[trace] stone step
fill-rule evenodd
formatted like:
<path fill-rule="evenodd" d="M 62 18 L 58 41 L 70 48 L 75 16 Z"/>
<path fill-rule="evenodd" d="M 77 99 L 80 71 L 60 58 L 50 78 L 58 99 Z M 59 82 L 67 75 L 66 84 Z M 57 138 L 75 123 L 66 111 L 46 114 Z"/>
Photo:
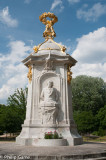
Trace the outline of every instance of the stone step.
<path fill-rule="evenodd" d="M 106 144 L 96 143 L 86 143 L 81 145 L 73 146 L 65 146 L 49 147 L 44 147 L 26 146 L 16 145 L 16 143 L 12 142 L 0 142 L 0 160 L 36 160 L 106 160 Z M 13 159 L 10 159 L 12 155 Z M 25 159 L 26 155 L 28 157 Z M 16 159 L 17 158 L 19 159 Z"/>
<path fill-rule="evenodd" d="M 96 158 L 86 159 L 87 160 L 106 160 L 106 157 L 98 157 L 100 158 Z M 80 160 L 82 160 L 81 158 Z"/>
<path fill-rule="evenodd" d="M 65 156 L 32 156 L 31 155 L 30 160 L 106 160 L 106 157 L 92 158 L 85 158 L 81 159 L 73 157 L 73 158 L 69 156 L 63 157 Z M 25 158 L 25 160 L 26 160 L 26 159 Z"/>
<path fill-rule="evenodd" d="M 86 158 L 82 157 L 81 159 L 77 157 L 72 156 L 74 157 L 71 156 L 47 156 L 49 155 L 45 156 L 31 156 L 19 155 L 15 156 L 17 155 L 0 155 L 0 160 L 7 160 L 7 159 L 11 160 L 9 159 L 13 160 L 17 159 L 15 160 L 106 160 L 106 157 L 91 158 L 87 158 L 86 156 Z"/>

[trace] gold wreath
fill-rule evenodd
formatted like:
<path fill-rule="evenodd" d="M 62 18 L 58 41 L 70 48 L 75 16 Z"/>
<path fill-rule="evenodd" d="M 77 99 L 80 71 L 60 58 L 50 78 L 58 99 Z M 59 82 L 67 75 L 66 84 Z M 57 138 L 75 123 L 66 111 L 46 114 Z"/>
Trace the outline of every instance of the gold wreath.
<path fill-rule="evenodd" d="M 47 14 L 46 12 L 44 13 L 40 16 L 39 15 L 39 20 L 45 25 L 49 24 L 51 26 L 55 25 L 53 24 L 55 23 L 59 20 L 58 19 L 54 14 L 49 12 Z M 50 21 L 45 18 L 49 17 L 51 20 Z"/>

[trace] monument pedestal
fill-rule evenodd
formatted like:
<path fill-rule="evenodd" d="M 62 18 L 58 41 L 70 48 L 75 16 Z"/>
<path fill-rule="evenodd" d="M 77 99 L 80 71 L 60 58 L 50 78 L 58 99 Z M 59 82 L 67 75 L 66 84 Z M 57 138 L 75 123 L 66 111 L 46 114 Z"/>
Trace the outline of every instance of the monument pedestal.
<path fill-rule="evenodd" d="M 51 125 L 53 126 L 49 125 L 47 126 L 41 125 L 43 126 L 37 126 L 33 125 L 27 126 L 23 125 L 22 127 L 22 131 L 20 135 L 16 138 L 16 142 L 17 144 L 26 145 L 43 146 L 71 146 L 78 145 L 83 143 L 82 137 L 78 134 L 76 127 L 77 126 L 71 126 L 71 130 L 70 131 L 70 126 L 61 126 L 53 125 L 55 126 Z M 49 139 L 44 139 L 44 136 L 45 132 L 50 132 L 50 131 L 54 132 L 56 130 L 60 136 L 60 134 L 62 135 L 62 139 L 50 139 L 50 140 L 49 142 Z M 50 142 L 50 144 L 48 143 Z M 47 143 L 44 143 L 45 142 Z"/>
<path fill-rule="evenodd" d="M 23 60 L 24 65 L 26 65 L 29 69 L 28 76 L 29 80 L 28 91 L 28 96 L 26 110 L 26 118 L 22 126 L 22 130 L 20 134 L 16 139 L 16 143 L 21 145 L 48 146 L 48 145 L 52 146 L 77 145 L 82 144 L 82 137 L 78 134 L 76 125 L 75 124 L 73 118 L 72 102 L 71 83 L 72 75 L 71 77 L 72 72 L 70 70 L 72 66 L 74 66 L 77 61 L 70 56 L 70 55 L 65 52 L 65 47 L 53 41 L 53 34 L 54 32 L 52 26 L 47 26 L 46 30 L 44 34 L 46 38 L 45 42 L 44 42 L 38 46 L 34 47 L 35 52 L 31 54 Z M 54 132 L 55 130 L 59 135 L 61 134 L 64 139 L 59 139 L 45 140 L 44 138 L 45 132 L 50 132 L 50 131 Z M 52 13 L 48 13 L 50 19 Z M 48 33 L 48 27 L 50 28 Z"/>

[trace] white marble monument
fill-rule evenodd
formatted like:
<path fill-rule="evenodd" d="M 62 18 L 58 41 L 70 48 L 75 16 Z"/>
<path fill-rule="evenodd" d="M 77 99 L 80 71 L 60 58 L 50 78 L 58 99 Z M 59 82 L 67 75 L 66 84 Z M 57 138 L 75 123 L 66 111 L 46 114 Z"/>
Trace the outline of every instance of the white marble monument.
<path fill-rule="evenodd" d="M 46 25 L 46 29 L 43 34 L 45 41 L 39 45 L 34 47 L 34 52 L 29 55 L 28 57 L 23 60 L 23 62 L 29 69 L 28 76 L 29 80 L 28 91 L 28 96 L 26 110 L 26 118 L 22 126 L 22 130 L 20 134 L 16 139 L 17 144 L 27 145 L 42 146 L 54 146 L 77 145 L 82 144 L 82 137 L 78 134 L 76 125 L 73 119 L 72 103 L 71 82 L 72 76 L 71 67 L 76 64 L 76 60 L 64 51 L 67 49 L 63 46 L 55 42 L 53 39 L 56 35 L 53 28 L 53 24 L 58 21 L 57 17 L 52 13 L 44 13 L 39 17 L 41 22 Z M 54 132 L 55 130 L 62 135 L 62 139 L 44 139 L 45 132 L 50 132 L 50 131 Z M 45 19 L 49 16 L 50 20 Z"/>

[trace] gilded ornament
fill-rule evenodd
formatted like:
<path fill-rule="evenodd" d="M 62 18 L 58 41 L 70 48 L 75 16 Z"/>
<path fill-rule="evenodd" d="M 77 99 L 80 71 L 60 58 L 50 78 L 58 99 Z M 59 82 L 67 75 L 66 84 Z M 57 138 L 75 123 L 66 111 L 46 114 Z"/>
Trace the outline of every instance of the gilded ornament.
<path fill-rule="evenodd" d="M 28 80 L 29 78 L 29 83 L 31 83 L 32 79 L 32 66 L 30 65 L 28 65 L 29 71 L 27 75 Z"/>
<path fill-rule="evenodd" d="M 45 37 L 45 39 L 50 39 L 48 38 L 54 39 L 52 38 L 56 37 L 56 34 L 53 27 L 54 23 L 55 23 L 59 20 L 58 19 L 54 14 L 49 12 L 47 14 L 46 12 L 44 13 L 40 16 L 39 17 L 40 21 L 45 25 L 46 25 L 46 28 L 43 34 L 43 37 Z M 45 19 L 48 17 L 51 19 L 49 20 Z"/>
<path fill-rule="evenodd" d="M 39 48 L 38 46 L 34 46 L 33 49 L 35 53 L 37 53 Z"/>
<path fill-rule="evenodd" d="M 65 52 L 66 49 L 64 45 L 62 48 L 63 53 L 64 52 Z"/>
<path fill-rule="evenodd" d="M 71 65 L 68 65 L 67 70 L 67 79 L 68 83 L 71 83 L 72 78 Z"/>

